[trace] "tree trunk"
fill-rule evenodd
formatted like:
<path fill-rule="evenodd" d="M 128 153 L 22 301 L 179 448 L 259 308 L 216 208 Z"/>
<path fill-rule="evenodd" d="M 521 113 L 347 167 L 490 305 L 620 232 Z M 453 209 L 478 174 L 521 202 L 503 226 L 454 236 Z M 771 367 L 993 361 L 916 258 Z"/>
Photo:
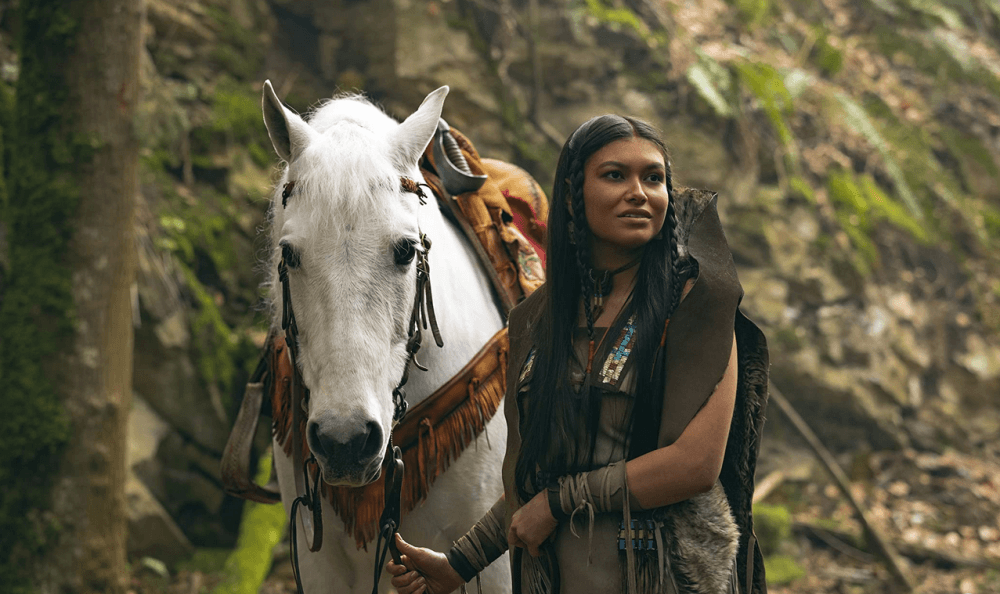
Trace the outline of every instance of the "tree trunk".
<path fill-rule="evenodd" d="M 0 540 L 22 537 L 0 555 L 0 579 L 14 577 L 20 588 L 46 593 L 124 593 L 126 585 L 125 445 L 132 376 L 132 288 L 135 276 L 134 213 L 138 184 L 138 143 L 134 124 L 139 88 L 139 68 L 144 2 L 140 0 L 33 0 L 21 3 L 21 69 L 18 85 L 9 204 L 11 281 L 3 303 L 3 334 L 2 377 L 4 388 L 26 423 L 13 421 L 15 453 L 0 457 L 0 479 L 8 474 L 27 485 L 29 495 L 3 497 L 0 526 L 18 529 Z M 43 454 L 31 450 L 41 441 Z"/>

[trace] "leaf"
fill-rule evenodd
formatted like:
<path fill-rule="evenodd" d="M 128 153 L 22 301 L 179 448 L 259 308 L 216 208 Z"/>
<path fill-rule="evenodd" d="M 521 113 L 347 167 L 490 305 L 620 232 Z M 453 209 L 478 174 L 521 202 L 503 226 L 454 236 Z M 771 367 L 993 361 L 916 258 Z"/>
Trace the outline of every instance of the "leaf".
<path fill-rule="evenodd" d="M 897 191 L 909 209 L 918 220 L 924 220 L 924 215 L 897 162 L 891 153 L 889 146 L 863 108 L 843 93 L 838 92 L 834 95 L 843 109 L 847 124 L 854 130 L 866 138 L 879 152 L 885 161 L 886 169 L 896 186 Z"/>
<path fill-rule="evenodd" d="M 701 63 L 695 63 L 688 70 L 686 74 L 687 79 L 696 89 L 699 93 L 713 108 L 719 116 L 730 117 L 734 114 L 730 105 L 715 86 L 706 68 Z"/>
<path fill-rule="evenodd" d="M 899 8 L 890 0 L 871 0 L 871 3 L 877 8 L 893 16 L 898 16 L 900 12 Z"/>
<path fill-rule="evenodd" d="M 959 30 L 964 28 L 964 24 L 960 15 L 954 11 L 941 5 L 936 0 L 909 0 L 909 5 L 916 11 L 935 17 L 951 29 Z"/>

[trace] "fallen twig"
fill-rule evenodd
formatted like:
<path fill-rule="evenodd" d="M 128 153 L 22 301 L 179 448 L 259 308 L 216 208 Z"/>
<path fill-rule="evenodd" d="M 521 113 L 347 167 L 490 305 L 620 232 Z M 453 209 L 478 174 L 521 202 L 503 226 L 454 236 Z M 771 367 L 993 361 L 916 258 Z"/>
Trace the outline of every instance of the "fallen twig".
<path fill-rule="evenodd" d="M 765 478 L 755 485 L 755 488 L 752 503 L 755 504 L 763 500 L 781 485 L 787 477 L 786 472 L 779 470 L 775 470 L 768 474 Z"/>
<path fill-rule="evenodd" d="M 922 545 L 895 540 L 894 545 L 900 554 L 917 562 L 930 561 L 936 564 L 952 567 L 1000 570 L 1000 560 L 993 559 L 961 556 L 950 552 L 930 548 Z M 858 555 L 870 555 L 865 551 L 857 548 L 852 544 L 861 541 L 861 535 L 842 529 L 827 527 L 804 521 L 794 521 L 791 529 L 797 533 L 803 533 L 816 536 L 834 548 L 843 553 L 863 561 Z M 828 539 L 835 539 L 840 542 L 840 546 L 833 545 Z M 851 553 L 844 550 L 851 549 Z"/>
<path fill-rule="evenodd" d="M 829 473 L 844 496 L 849 501 L 864 529 L 867 541 L 874 549 L 874 553 L 883 560 L 897 584 L 903 588 L 905 592 L 912 592 L 915 586 L 909 572 L 902 564 L 895 549 L 868 520 L 867 514 L 850 490 L 848 479 L 832 455 L 789 402 L 772 383 L 769 391 L 770 401 L 774 402 L 808 444 Z"/>

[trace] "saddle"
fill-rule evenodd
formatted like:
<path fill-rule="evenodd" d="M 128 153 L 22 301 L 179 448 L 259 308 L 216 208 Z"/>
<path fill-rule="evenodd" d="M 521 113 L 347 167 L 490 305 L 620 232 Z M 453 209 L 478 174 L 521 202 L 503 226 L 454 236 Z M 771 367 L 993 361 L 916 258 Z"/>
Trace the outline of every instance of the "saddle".
<path fill-rule="evenodd" d="M 489 275 L 500 311 L 506 316 L 512 308 L 544 283 L 544 250 L 548 209 L 547 197 L 529 173 L 511 163 L 481 158 L 470 140 L 441 120 L 437 133 L 418 164 L 443 213 L 463 230 Z M 505 327 L 453 378 L 410 411 L 393 432 L 393 441 L 401 448 L 405 465 L 400 509 L 406 514 L 425 499 L 433 482 L 483 429 L 498 409 L 506 384 L 508 339 Z M 269 335 L 260 363 L 248 382 L 243 400 L 223 454 L 221 472 L 224 489 L 233 496 L 264 503 L 281 502 L 275 483 L 260 487 L 251 480 L 250 458 L 252 442 L 261 414 L 272 416 L 272 434 L 288 455 L 297 446 L 308 450 L 308 445 L 292 443 L 291 383 L 302 381 L 285 354 L 284 337 Z M 358 489 L 321 484 L 321 491 L 344 522 L 346 531 L 354 536 L 360 549 L 378 535 L 378 519 L 384 497 L 384 482 L 378 481 Z"/>

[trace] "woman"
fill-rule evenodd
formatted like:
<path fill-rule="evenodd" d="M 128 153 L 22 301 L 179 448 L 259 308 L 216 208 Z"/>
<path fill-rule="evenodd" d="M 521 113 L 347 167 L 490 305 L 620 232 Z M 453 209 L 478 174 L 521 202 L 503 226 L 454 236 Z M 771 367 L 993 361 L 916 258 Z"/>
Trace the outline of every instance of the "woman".
<path fill-rule="evenodd" d="M 515 592 L 739 593 L 764 592 L 763 564 L 753 536 L 750 504 L 766 388 L 767 351 L 760 331 L 737 310 L 742 293 L 710 192 L 673 189 L 667 151 L 658 133 L 648 124 L 632 118 L 608 115 L 590 119 L 573 133 L 561 151 L 550 210 L 546 284 L 509 314 L 511 351 L 505 409 L 509 432 L 503 472 L 505 494 L 484 518 L 444 555 L 397 540 L 405 565 L 387 564 L 399 594 L 453 592 L 510 547 Z"/>

